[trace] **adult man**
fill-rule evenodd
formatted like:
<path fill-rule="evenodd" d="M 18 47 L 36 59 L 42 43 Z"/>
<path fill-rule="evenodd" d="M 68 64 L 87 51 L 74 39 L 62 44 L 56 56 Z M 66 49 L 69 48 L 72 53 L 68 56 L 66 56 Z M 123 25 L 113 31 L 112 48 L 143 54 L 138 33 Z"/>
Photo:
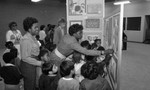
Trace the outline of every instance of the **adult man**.
<path fill-rule="evenodd" d="M 83 26 L 78 24 L 75 24 L 69 27 L 69 34 L 65 35 L 61 40 L 59 44 L 57 45 L 56 49 L 52 52 L 50 56 L 52 61 L 53 60 L 54 60 L 56 65 L 60 65 L 60 64 L 63 60 L 64 59 L 68 56 L 74 52 L 72 51 L 77 51 L 83 54 L 87 55 L 98 56 L 102 54 L 113 53 L 113 50 L 110 49 L 103 51 L 87 50 L 87 49 L 82 47 L 79 43 L 79 41 L 78 43 L 79 39 L 81 39 L 83 35 Z"/>
<path fill-rule="evenodd" d="M 54 29 L 54 33 L 53 42 L 54 44 L 58 45 L 58 43 L 59 43 L 61 39 L 64 35 L 65 32 L 64 31 L 66 25 L 66 21 L 64 19 L 60 19 L 58 22 L 58 26 Z"/>

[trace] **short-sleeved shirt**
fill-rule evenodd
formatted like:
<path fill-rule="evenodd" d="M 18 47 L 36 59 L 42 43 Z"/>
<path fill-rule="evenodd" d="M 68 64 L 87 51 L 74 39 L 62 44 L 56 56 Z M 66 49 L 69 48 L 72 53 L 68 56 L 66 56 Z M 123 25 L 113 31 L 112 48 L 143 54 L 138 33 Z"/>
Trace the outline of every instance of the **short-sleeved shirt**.
<path fill-rule="evenodd" d="M 66 78 L 62 77 L 59 81 L 58 83 L 58 87 L 57 90 L 79 90 L 79 82 L 76 80 L 72 78 Z"/>

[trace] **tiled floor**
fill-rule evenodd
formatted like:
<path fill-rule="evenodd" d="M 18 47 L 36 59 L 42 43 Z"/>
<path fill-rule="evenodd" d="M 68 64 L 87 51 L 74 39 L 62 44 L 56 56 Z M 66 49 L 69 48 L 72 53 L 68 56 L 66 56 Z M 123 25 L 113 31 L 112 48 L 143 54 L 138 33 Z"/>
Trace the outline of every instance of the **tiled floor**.
<path fill-rule="evenodd" d="M 122 59 L 121 70 L 121 77 L 120 79 L 121 83 L 120 90 L 150 90 L 150 76 L 149 78 L 150 74 L 150 44 L 131 43 L 129 41 L 128 45 L 128 49 L 127 51 L 123 51 Z M 0 90 L 5 90 L 3 89 L 4 85 L 3 82 L 0 81 Z M 0 50 L 0 60 L 1 58 L 2 52 L 5 50 Z"/>

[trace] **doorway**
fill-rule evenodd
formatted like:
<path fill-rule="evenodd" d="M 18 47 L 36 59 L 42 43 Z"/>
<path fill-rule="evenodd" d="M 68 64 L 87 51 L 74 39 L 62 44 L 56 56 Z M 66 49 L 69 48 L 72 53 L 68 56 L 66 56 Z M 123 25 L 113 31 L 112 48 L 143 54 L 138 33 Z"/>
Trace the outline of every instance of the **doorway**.
<path fill-rule="evenodd" d="M 146 28 L 145 34 L 145 38 L 144 43 L 149 44 L 150 44 L 150 15 L 146 15 L 145 17 L 146 23 L 145 27 L 146 26 L 145 30 Z"/>

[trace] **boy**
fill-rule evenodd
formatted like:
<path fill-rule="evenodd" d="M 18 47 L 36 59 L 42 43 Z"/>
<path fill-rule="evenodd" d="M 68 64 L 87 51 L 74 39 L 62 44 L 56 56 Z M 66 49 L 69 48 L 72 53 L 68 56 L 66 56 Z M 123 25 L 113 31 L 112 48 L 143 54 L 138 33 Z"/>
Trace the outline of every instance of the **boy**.
<path fill-rule="evenodd" d="M 63 61 L 60 66 L 60 73 L 62 76 L 62 78 L 60 79 L 58 83 L 58 87 L 57 90 L 79 90 L 79 82 L 75 79 L 73 78 L 74 72 L 75 74 L 74 67 L 74 63 L 70 61 Z"/>
<path fill-rule="evenodd" d="M 81 56 L 82 54 L 76 51 L 74 51 L 73 56 L 73 61 L 75 64 L 74 63 L 75 73 L 75 79 L 77 79 L 80 83 L 84 78 L 81 74 L 81 68 L 84 63 L 85 65 L 85 61 L 81 59 L 83 58 Z"/>
<path fill-rule="evenodd" d="M 38 56 L 39 60 L 43 61 L 45 63 L 49 62 L 50 58 L 49 60 L 49 51 L 46 49 L 41 49 L 39 55 Z M 36 78 L 36 87 L 39 88 L 39 84 L 38 86 L 40 75 L 41 77 L 42 73 L 41 67 L 37 67 L 36 70 L 37 73 Z"/>
<path fill-rule="evenodd" d="M 5 90 L 20 90 L 20 84 L 19 86 L 20 80 L 22 77 L 22 76 L 19 70 L 14 64 L 14 60 L 17 56 L 17 53 L 16 53 L 12 51 L 10 52 L 8 52 L 4 53 L 3 58 L 3 59 L 6 64 L 2 67 L 0 69 L 0 75 L 4 80 L 5 86 Z"/>
<path fill-rule="evenodd" d="M 82 66 L 81 69 L 81 73 L 84 77 L 85 79 L 82 80 L 80 86 L 81 84 L 80 89 L 83 90 L 111 90 L 111 88 L 108 82 L 105 78 L 103 78 L 100 76 L 98 71 L 101 69 L 98 69 L 98 64 L 95 62 L 88 62 Z"/>
<path fill-rule="evenodd" d="M 39 86 L 40 90 L 57 90 L 58 82 L 59 78 L 57 74 L 58 68 L 57 66 L 51 63 L 44 63 L 42 66 L 42 75 L 40 77 L 39 82 Z"/>

